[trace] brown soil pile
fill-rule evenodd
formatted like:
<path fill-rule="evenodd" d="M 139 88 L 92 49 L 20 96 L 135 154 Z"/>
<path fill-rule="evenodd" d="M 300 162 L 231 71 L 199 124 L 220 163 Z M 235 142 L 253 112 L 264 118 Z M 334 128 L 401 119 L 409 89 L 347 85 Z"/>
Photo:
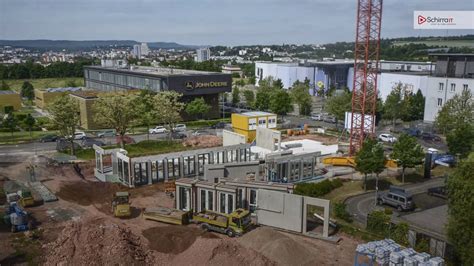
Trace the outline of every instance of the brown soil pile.
<path fill-rule="evenodd" d="M 111 214 L 111 202 L 116 192 L 121 191 L 128 191 L 131 196 L 131 200 L 135 197 L 143 197 L 150 196 L 159 191 L 164 191 L 164 184 L 158 184 L 132 189 L 116 183 L 84 181 L 80 181 L 63 183 L 56 195 L 60 198 L 64 200 L 76 203 L 82 206 L 95 206 L 100 211 L 106 214 Z"/>
<path fill-rule="evenodd" d="M 314 261 L 314 255 L 308 248 L 291 238 L 281 233 L 269 228 L 264 227 L 260 227 L 244 235 L 239 241 L 243 246 L 254 249 L 266 257 L 271 259 L 280 265 L 317 265 Z"/>
<path fill-rule="evenodd" d="M 206 148 L 213 147 L 222 146 L 223 141 L 222 137 L 220 137 L 212 135 L 205 135 L 201 136 L 196 136 L 190 137 L 186 139 L 183 141 L 183 145 L 188 147 L 189 146 L 199 148 Z"/>
<path fill-rule="evenodd" d="M 238 266 L 243 265 L 275 265 L 275 263 L 266 257 L 253 250 L 240 245 L 235 239 L 226 238 L 220 239 L 210 239 L 198 238 L 190 248 L 177 256 L 171 261 L 170 265 L 234 265 Z"/>
<path fill-rule="evenodd" d="M 47 252 L 45 256 L 45 265 L 137 265 L 154 264 L 154 258 L 136 235 L 132 234 L 130 230 L 104 219 L 97 218 L 93 219 L 88 219 L 77 222 L 68 222 L 57 240 L 44 246 L 44 250 Z"/>
<path fill-rule="evenodd" d="M 154 227 L 143 231 L 143 235 L 148 239 L 150 248 L 159 252 L 164 253 L 168 253 L 177 254 L 181 253 L 186 250 L 195 242 L 198 237 L 211 238 L 219 238 L 212 233 L 205 232 L 200 229 L 191 226 L 187 226 L 169 225 L 171 226 L 158 227 Z"/>

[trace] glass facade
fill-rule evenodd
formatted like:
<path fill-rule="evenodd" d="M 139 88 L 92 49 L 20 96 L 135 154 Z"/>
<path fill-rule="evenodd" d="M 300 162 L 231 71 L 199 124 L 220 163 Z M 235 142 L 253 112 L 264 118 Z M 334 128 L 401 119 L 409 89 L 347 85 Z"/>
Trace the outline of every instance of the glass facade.
<path fill-rule="evenodd" d="M 86 69 L 85 71 L 86 87 L 96 90 L 103 91 L 115 91 L 119 90 L 140 89 L 145 89 L 147 88 L 157 92 L 162 91 L 163 89 L 162 79 L 158 77 L 141 76 L 130 74 L 118 72 L 114 73 L 93 69 Z"/>

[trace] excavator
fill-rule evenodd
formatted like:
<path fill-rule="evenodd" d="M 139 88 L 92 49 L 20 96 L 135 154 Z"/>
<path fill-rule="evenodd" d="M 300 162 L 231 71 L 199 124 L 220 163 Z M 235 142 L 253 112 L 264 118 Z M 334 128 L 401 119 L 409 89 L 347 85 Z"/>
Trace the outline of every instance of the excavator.
<path fill-rule="evenodd" d="M 131 210 L 130 206 L 129 199 L 130 196 L 128 192 L 116 192 L 116 193 L 112 201 L 112 211 L 115 217 L 123 218 L 124 217 L 130 217 L 131 215 Z"/>

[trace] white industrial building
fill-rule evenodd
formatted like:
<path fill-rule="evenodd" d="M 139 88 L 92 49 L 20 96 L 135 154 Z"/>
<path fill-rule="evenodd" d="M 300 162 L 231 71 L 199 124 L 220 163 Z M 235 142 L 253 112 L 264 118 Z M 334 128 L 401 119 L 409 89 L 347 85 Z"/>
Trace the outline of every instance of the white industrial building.
<path fill-rule="evenodd" d="M 150 50 L 147 43 L 141 43 L 141 55 L 144 56 L 148 56 L 150 51 Z"/>

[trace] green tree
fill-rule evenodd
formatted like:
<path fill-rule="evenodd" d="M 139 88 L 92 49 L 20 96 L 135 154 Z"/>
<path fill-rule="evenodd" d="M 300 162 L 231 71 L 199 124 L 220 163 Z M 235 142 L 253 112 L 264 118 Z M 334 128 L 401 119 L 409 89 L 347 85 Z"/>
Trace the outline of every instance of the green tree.
<path fill-rule="evenodd" d="M 235 86 L 232 91 L 232 104 L 235 105 L 239 104 L 240 102 L 240 90 L 239 88 Z"/>
<path fill-rule="evenodd" d="M 459 154 L 460 158 L 466 158 L 470 152 L 474 150 L 474 125 L 470 124 L 462 124 L 447 134 L 447 143 L 449 150 L 451 154 L 455 155 Z"/>
<path fill-rule="evenodd" d="M 176 122 L 181 121 L 181 113 L 185 107 L 185 103 L 179 102 L 182 95 L 174 91 L 165 91 L 154 96 L 154 104 L 156 108 L 156 116 L 157 120 L 165 124 L 172 130 L 173 126 Z M 209 109 L 206 109 L 203 113 L 209 112 Z M 171 139 L 171 133 L 170 136 Z"/>
<path fill-rule="evenodd" d="M 145 125 L 147 128 L 147 140 L 149 140 L 149 133 L 150 125 L 156 121 L 154 111 L 155 113 L 154 96 L 156 93 L 148 89 L 141 90 L 139 97 L 137 97 L 135 105 L 136 111 L 139 115 L 136 121 L 138 125 Z"/>
<path fill-rule="evenodd" d="M 80 112 L 79 105 L 77 101 L 71 97 L 67 95 L 63 95 L 55 99 L 47 108 L 50 115 L 52 124 L 59 130 L 59 134 L 70 142 L 71 146 L 71 150 L 70 151 L 73 156 L 75 154 L 74 143 L 74 136 L 76 128 L 80 121 Z"/>
<path fill-rule="evenodd" d="M 395 130 L 395 126 L 396 120 L 400 118 L 401 114 L 401 108 L 402 104 L 401 97 L 401 84 L 400 84 L 393 88 L 391 92 L 387 97 L 384 104 L 383 109 L 384 107 L 384 118 L 389 119 L 392 121 L 393 127 Z"/>
<path fill-rule="evenodd" d="M 0 90 L 10 90 L 10 86 L 3 80 L 1 81 Z"/>
<path fill-rule="evenodd" d="M 309 84 L 298 82 L 297 80 L 290 91 L 290 94 L 293 101 L 298 105 L 299 109 L 299 114 L 302 115 L 308 115 L 311 111 L 311 107 L 312 99 L 310 94 L 309 93 Z"/>
<path fill-rule="evenodd" d="M 253 91 L 251 90 L 244 90 L 243 93 L 244 98 L 248 106 L 253 108 L 255 103 L 255 95 Z"/>
<path fill-rule="evenodd" d="M 453 130 L 459 127 L 464 124 L 474 124 L 474 103 L 472 94 L 469 90 L 465 90 L 460 94 L 456 94 L 452 99 L 448 100 L 439 112 L 436 118 L 435 123 L 436 127 L 445 133 Z"/>
<path fill-rule="evenodd" d="M 411 103 L 409 111 L 410 114 L 412 114 L 411 120 L 413 121 L 417 120 L 421 120 L 424 118 L 424 114 L 425 98 L 422 93 L 420 89 L 412 96 L 411 101 Z"/>
<path fill-rule="evenodd" d="M 30 134 L 30 138 L 32 138 L 32 129 L 36 122 L 36 121 L 32 115 L 30 114 L 28 114 L 25 119 L 24 122 L 25 124 L 28 128 Z"/>
<path fill-rule="evenodd" d="M 13 141 L 13 134 L 17 126 L 18 121 L 17 120 L 13 113 L 8 113 L 6 117 L 3 122 L 4 127 L 10 130 L 12 139 Z"/>
<path fill-rule="evenodd" d="M 185 111 L 191 116 L 198 117 L 203 120 L 204 115 L 208 113 L 211 108 L 210 104 L 209 106 L 201 96 L 200 98 L 196 98 L 192 101 L 186 105 L 186 107 Z"/>
<path fill-rule="evenodd" d="M 376 181 L 378 184 L 378 174 L 382 172 L 385 168 L 385 162 L 386 160 L 383 152 L 383 148 L 376 140 L 372 139 L 367 139 L 363 144 L 361 148 L 357 153 L 355 157 L 356 170 L 365 175 L 364 176 L 364 190 L 366 190 L 367 180 L 367 175 L 374 173 L 376 174 Z"/>
<path fill-rule="evenodd" d="M 275 113 L 279 115 L 283 116 L 292 111 L 293 107 L 290 95 L 284 90 L 277 90 L 279 91 L 273 93 L 270 97 L 270 110 Z"/>
<path fill-rule="evenodd" d="M 140 115 L 137 111 L 137 96 L 132 94 L 128 95 L 122 95 L 112 94 L 110 95 L 105 95 L 97 100 L 93 105 L 94 115 L 94 122 L 95 122 L 105 127 L 114 128 L 119 135 L 120 139 L 120 146 L 124 148 L 124 143 L 123 139 L 127 131 L 136 121 Z"/>
<path fill-rule="evenodd" d="M 474 263 L 474 205 L 474 183 L 473 179 L 474 167 L 474 154 L 472 151 L 466 160 L 461 161 L 454 171 L 447 180 L 448 204 L 448 215 L 447 234 L 451 244 L 454 245 L 455 253 L 460 261 L 454 264 L 463 265 L 473 265 Z"/>
<path fill-rule="evenodd" d="M 21 88 L 21 93 L 20 91 L 21 96 L 28 99 L 29 100 L 33 100 L 34 98 L 34 88 L 32 84 L 27 81 L 24 81 Z"/>
<path fill-rule="evenodd" d="M 343 92 L 336 95 L 330 96 L 326 101 L 325 105 L 325 109 L 331 114 L 335 116 L 336 119 L 336 128 L 338 123 L 337 122 L 340 120 L 344 120 L 346 112 L 350 112 L 352 107 L 351 102 L 352 104 L 352 94 L 349 92 L 343 91 Z"/>
<path fill-rule="evenodd" d="M 399 138 L 397 142 L 393 145 L 393 152 L 391 156 L 393 160 L 397 160 L 397 164 L 402 167 L 402 183 L 404 183 L 405 173 L 405 168 L 412 168 L 422 163 L 424 156 L 423 148 L 417 142 L 416 138 L 410 136 L 406 134 L 402 134 Z"/>
<path fill-rule="evenodd" d="M 284 87 L 281 79 L 278 79 L 274 81 L 273 86 L 275 89 L 283 89 Z"/>
<path fill-rule="evenodd" d="M 268 91 L 259 89 L 256 94 L 255 108 L 259 110 L 265 111 L 269 109 L 270 107 L 270 99 L 271 93 Z"/>

